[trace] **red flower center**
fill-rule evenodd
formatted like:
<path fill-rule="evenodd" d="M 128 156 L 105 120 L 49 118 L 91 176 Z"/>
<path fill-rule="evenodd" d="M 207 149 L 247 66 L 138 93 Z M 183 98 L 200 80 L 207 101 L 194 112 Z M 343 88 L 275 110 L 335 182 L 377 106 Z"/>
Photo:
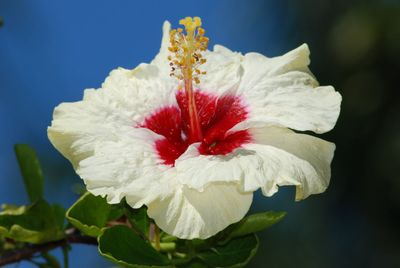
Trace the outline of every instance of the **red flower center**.
<path fill-rule="evenodd" d="M 200 154 L 207 155 L 226 155 L 242 145 L 251 141 L 250 133 L 246 130 L 237 131 L 227 134 L 227 131 L 240 122 L 246 119 L 248 113 L 239 96 L 231 95 L 227 95 L 219 97 L 196 90 L 194 93 L 194 97 L 197 110 L 197 114 L 201 129 L 196 131 L 201 131 L 198 136 L 202 137 L 201 144 L 198 149 Z M 156 141 L 155 147 L 160 157 L 166 165 L 174 165 L 176 159 L 183 154 L 191 143 L 189 134 L 193 132 L 190 128 L 190 114 L 189 110 L 188 99 L 184 91 L 179 91 L 176 96 L 178 106 L 170 106 L 161 108 L 151 115 L 146 118 L 140 127 L 147 128 L 164 137 Z"/>

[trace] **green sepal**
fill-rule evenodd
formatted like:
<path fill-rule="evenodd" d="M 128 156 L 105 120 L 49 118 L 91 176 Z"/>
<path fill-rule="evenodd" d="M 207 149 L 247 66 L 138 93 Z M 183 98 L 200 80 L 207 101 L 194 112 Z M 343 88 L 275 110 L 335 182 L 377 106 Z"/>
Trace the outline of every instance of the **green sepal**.
<path fill-rule="evenodd" d="M 2 210 L 0 213 L 0 235 L 17 241 L 38 244 L 62 239 L 65 236 L 63 228 L 63 222 L 64 216 L 59 206 L 52 206 L 43 200 L 39 200 L 28 206 L 23 206 L 19 207 L 8 205 L 3 205 Z"/>
<path fill-rule="evenodd" d="M 19 165 L 24 182 L 27 193 L 30 201 L 33 202 L 43 198 L 44 184 L 44 179 L 40 164 L 35 151 L 27 144 L 16 144 L 14 147 L 16 155 Z"/>
<path fill-rule="evenodd" d="M 118 211 L 118 207 L 114 207 L 106 202 L 105 198 L 99 196 L 95 196 L 87 192 L 82 196 L 67 210 L 66 217 L 70 223 L 87 235 L 95 237 L 102 233 L 102 229 L 107 226 L 106 225 L 110 218 L 114 218 L 123 213 Z"/>
<path fill-rule="evenodd" d="M 99 247 L 98 248 L 101 255 L 115 263 L 124 267 L 136 268 L 153 267 L 172 267 L 168 258 L 155 250 L 148 242 L 144 240 L 129 227 L 122 225 L 118 225 L 105 229 L 104 231 L 98 238 Z"/>
<path fill-rule="evenodd" d="M 145 236 L 147 237 L 149 230 L 150 221 L 147 215 L 147 208 L 144 206 L 138 209 L 134 209 L 126 205 L 125 208 L 125 214 L 132 226 L 139 231 Z"/>
<path fill-rule="evenodd" d="M 114 221 L 120 219 L 123 215 L 124 217 L 124 209 L 122 205 L 120 204 L 114 204 L 110 206 L 112 207 L 111 208 L 108 217 L 108 221 Z"/>

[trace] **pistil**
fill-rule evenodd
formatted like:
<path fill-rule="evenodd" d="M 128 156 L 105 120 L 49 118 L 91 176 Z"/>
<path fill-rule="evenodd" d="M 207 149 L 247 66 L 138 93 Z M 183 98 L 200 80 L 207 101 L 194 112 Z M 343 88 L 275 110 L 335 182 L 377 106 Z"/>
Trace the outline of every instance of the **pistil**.
<path fill-rule="evenodd" d="M 199 76 L 206 74 L 198 69 L 198 67 L 207 61 L 201 56 L 201 51 L 206 51 L 208 43 L 208 38 L 204 36 L 205 30 L 199 26 L 201 26 L 201 19 L 198 17 L 187 17 L 184 19 L 180 20 L 180 25 L 185 26 L 186 35 L 181 27 L 170 32 L 170 39 L 171 45 L 169 49 L 174 55 L 167 58 L 170 60 L 171 71 L 171 75 L 183 81 L 184 88 L 187 100 L 189 118 L 188 135 L 189 142 L 192 143 L 202 141 L 203 135 L 201 128 L 198 111 L 196 105 L 193 83 L 199 84 L 200 82 Z"/>

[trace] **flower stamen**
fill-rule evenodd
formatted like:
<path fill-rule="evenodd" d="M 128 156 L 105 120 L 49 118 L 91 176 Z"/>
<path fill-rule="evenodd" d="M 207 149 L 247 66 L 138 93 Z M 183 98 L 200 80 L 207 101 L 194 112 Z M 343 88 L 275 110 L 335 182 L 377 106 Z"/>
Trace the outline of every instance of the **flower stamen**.
<path fill-rule="evenodd" d="M 193 80 L 196 84 L 200 84 L 200 75 L 204 75 L 207 73 L 200 70 L 198 67 L 206 62 L 201 53 L 207 49 L 209 39 L 204 36 L 205 31 L 201 26 L 201 19 L 198 17 L 188 17 L 180 20 L 180 25 L 184 26 L 186 34 L 182 28 L 174 29 L 170 31 L 170 42 L 171 46 L 167 49 L 173 54 L 167 57 L 170 62 L 171 70 L 170 76 L 171 75 L 184 82 L 184 86 L 188 102 L 188 108 L 190 120 L 189 125 L 189 140 L 192 142 L 197 142 L 202 140 L 202 133 L 193 90 Z"/>

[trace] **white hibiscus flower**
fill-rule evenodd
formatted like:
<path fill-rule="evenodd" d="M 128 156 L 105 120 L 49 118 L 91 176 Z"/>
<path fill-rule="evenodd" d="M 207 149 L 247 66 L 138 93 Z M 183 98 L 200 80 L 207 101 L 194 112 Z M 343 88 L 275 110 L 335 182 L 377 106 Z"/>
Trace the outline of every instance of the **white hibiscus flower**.
<path fill-rule="evenodd" d="M 327 132 L 334 127 L 340 111 L 341 96 L 330 86 L 320 86 L 309 70 L 309 49 L 305 44 L 282 56 L 269 58 L 257 53 L 239 54 L 217 44 L 212 52 L 205 49 L 208 41 L 198 19 L 187 18 L 180 23 L 186 27 L 187 35 L 181 30 L 170 32 L 170 24 L 165 21 L 163 29 L 164 34 L 160 52 L 150 64 L 141 64 L 133 70 L 120 68 L 113 70 L 99 89 L 86 89 L 82 101 L 62 104 L 55 108 L 52 124 L 48 129 L 48 136 L 53 145 L 71 162 L 91 193 L 107 197 L 109 203 L 118 203 L 125 197 L 128 204 L 134 208 L 148 206 L 148 214 L 164 232 L 186 239 L 199 238 L 205 239 L 244 217 L 252 202 L 253 192 L 260 188 L 265 196 L 271 196 L 278 190 L 278 186 L 296 185 L 296 200 L 301 200 L 312 194 L 324 192 L 330 181 L 330 165 L 335 147 L 333 143 L 293 131 Z"/>

